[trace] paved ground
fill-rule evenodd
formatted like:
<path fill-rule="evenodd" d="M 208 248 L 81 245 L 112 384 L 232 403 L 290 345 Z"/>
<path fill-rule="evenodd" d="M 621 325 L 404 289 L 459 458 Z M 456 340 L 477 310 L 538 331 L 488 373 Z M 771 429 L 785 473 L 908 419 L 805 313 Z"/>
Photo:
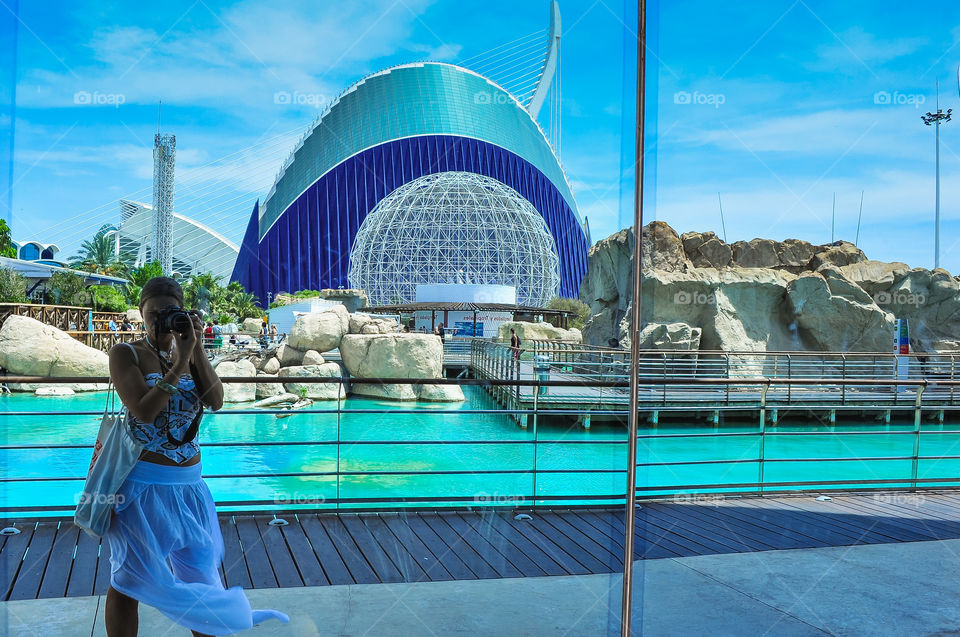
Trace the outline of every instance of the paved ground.
<path fill-rule="evenodd" d="M 938 541 L 771 551 L 675 558 L 637 562 L 634 602 L 634 635 L 960 635 L 960 539 Z M 254 608 L 276 608 L 292 616 L 288 625 L 271 622 L 254 628 L 248 635 L 344 636 L 497 635 L 549 635 L 586 636 L 619 635 L 620 574 L 439 582 L 353 585 L 254 590 L 247 592 Z M 50 636 L 105 635 L 102 620 L 103 596 L 15 601 L 0 604 L 0 634 Z M 141 607 L 141 636 L 189 635 L 149 607 Z"/>

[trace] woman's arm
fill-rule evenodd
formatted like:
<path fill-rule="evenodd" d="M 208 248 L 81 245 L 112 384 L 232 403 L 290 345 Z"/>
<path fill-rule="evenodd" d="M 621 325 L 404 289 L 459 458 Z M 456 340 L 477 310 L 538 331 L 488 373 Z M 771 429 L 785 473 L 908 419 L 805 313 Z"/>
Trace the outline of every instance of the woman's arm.
<path fill-rule="evenodd" d="M 192 358 L 197 375 L 194 380 L 201 402 L 213 410 L 218 410 L 222 407 L 224 394 L 222 384 L 206 355 L 203 348 L 202 339 L 198 337 L 197 342 L 194 348 Z M 199 334 L 202 329 L 202 324 L 196 315 L 192 313 L 192 319 Z"/>
<path fill-rule="evenodd" d="M 143 422 L 153 422 L 157 415 L 167 407 L 171 395 L 159 387 L 147 385 L 130 348 L 123 344 L 116 344 L 109 352 L 109 363 L 110 375 L 121 401 L 131 414 Z M 162 379 L 175 387 L 187 364 L 178 360 Z"/>

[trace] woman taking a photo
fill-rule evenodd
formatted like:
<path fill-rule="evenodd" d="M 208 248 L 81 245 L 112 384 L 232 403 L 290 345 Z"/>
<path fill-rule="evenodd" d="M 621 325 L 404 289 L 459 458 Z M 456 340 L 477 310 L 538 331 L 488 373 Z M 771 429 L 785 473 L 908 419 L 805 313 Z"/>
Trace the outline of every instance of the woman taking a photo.
<path fill-rule="evenodd" d="M 182 288 L 174 279 L 156 276 L 142 287 L 139 306 L 146 333 L 145 338 L 114 346 L 109 353 L 110 376 L 126 409 L 126 424 L 144 447 L 138 461 L 118 493 L 111 524 L 104 538 L 111 550 L 111 585 L 106 596 L 105 621 L 108 637 L 137 636 L 139 601 L 153 606 L 173 621 L 190 629 L 195 636 L 233 634 L 271 617 L 286 622 L 289 617 L 274 610 L 252 610 L 242 587 L 224 588 L 217 569 L 225 552 L 213 498 L 201 476 L 200 449 L 196 437 L 204 405 L 217 411 L 223 403 L 223 387 L 202 349 L 202 324 L 196 311 L 185 312 Z"/>

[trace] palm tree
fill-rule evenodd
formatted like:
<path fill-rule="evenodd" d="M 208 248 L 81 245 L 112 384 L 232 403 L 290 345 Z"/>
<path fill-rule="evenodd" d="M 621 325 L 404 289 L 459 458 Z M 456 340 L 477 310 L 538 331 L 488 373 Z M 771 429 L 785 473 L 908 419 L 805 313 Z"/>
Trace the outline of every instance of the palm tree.
<path fill-rule="evenodd" d="M 185 301 L 188 307 L 195 307 L 205 312 L 211 312 L 213 307 L 218 305 L 224 300 L 225 291 L 219 282 L 222 276 L 209 273 L 192 275 L 183 286 Z"/>
<path fill-rule="evenodd" d="M 257 305 L 255 295 L 245 292 L 240 292 L 232 294 L 226 304 L 229 312 L 237 317 L 241 321 L 246 318 L 258 317 L 262 315 L 262 311 Z"/>
<path fill-rule="evenodd" d="M 119 256 L 115 254 L 115 238 L 106 234 L 113 227 L 105 224 L 91 240 L 84 240 L 81 245 L 79 253 L 70 260 L 69 265 L 76 269 L 108 275 L 123 276 L 127 274 L 134 259 L 134 255 L 122 251 Z"/>

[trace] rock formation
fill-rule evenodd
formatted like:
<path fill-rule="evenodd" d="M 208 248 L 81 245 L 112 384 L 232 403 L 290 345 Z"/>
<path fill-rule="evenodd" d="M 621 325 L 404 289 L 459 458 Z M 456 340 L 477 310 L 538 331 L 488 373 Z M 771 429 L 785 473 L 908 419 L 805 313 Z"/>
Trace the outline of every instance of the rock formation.
<path fill-rule="evenodd" d="M 535 323 L 518 321 L 504 322 L 499 328 L 498 339 L 502 342 L 510 342 L 510 330 L 514 329 L 522 342 L 533 339 L 540 340 L 553 340 L 580 343 L 582 339 L 581 331 L 575 328 L 567 329 L 559 328 L 544 322 Z"/>
<path fill-rule="evenodd" d="M 106 353 L 85 345 L 59 329 L 28 317 L 9 315 L 0 328 L 0 367 L 5 368 L 8 374 L 51 377 L 81 377 L 85 376 L 102 377 L 109 376 L 109 359 Z M 94 383 L 63 383 L 54 386 L 80 391 L 106 390 L 107 385 Z M 9 388 L 14 391 L 33 391 L 42 387 L 55 387 L 46 383 L 23 384 L 11 383 Z"/>
<path fill-rule="evenodd" d="M 693 332 L 699 330 L 699 350 L 755 351 L 786 350 L 873 352 L 890 352 L 894 318 L 908 318 L 913 350 L 928 352 L 960 351 L 960 282 L 944 270 L 911 269 L 906 264 L 871 261 L 854 244 L 839 241 L 827 246 L 791 239 L 780 242 L 762 238 L 726 244 L 713 233 L 688 232 L 680 236 L 664 222 L 652 222 L 643 228 L 643 348 L 684 349 L 698 341 Z M 636 235 L 632 229 L 625 229 L 599 242 L 589 251 L 588 270 L 581 285 L 580 298 L 591 306 L 591 316 L 583 331 L 584 343 L 628 347 L 632 306 L 632 253 Z"/>

